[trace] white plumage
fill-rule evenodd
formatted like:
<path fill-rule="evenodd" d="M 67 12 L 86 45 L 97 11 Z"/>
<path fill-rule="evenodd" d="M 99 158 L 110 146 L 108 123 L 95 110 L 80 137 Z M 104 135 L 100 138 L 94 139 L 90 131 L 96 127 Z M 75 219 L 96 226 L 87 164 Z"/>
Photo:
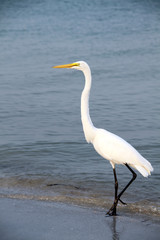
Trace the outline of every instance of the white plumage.
<path fill-rule="evenodd" d="M 115 164 L 124 164 L 126 163 L 132 167 L 133 167 L 139 171 L 144 177 L 147 177 L 153 169 L 150 163 L 134 148 L 127 142 L 118 136 L 103 129 L 97 129 L 96 135 L 93 141 L 93 144 L 96 151 L 103 157 L 109 160 L 113 168 Z"/>

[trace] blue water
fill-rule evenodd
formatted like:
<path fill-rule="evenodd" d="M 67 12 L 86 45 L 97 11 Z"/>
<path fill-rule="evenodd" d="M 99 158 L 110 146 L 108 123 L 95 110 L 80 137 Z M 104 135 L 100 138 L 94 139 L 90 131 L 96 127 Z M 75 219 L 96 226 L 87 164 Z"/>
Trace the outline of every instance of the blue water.
<path fill-rule="evenodd" d="M 138 174 L 138 178 L 127 191 L 124 196 L 125 200 L 139 205 L 141 210 L 150 208 L 153 214 L 157 213 L 159 208 L 160 152 L 160 106 L 159 101 L 160 79 L 160 2 L 155 0 L 151 1 L 122 0 L 94 1 L 87 0 L 83 1 L 64 0 L 8 1 L 0 1 L 0 127 L 0 177 L 1 195 L 18 193 L 29 194 L 34 187 L 32 195 L 49 196 L 56 192 L 65 196 L 69 194 L 81 198 L 85 195 L 89 199 L 94 198 L 100 205 L 103 198 L 107 202 L 113 199 L 114 191 L 112 169 L 109 162 L 99 156 L 92 147 L 85 142 L 80 119 L 80 98 L 84 83 L 84 78 L 81 72 L 63 69 L 52 69 L 53 65 L 64 64 L 82 60 L 87 61 L 92 70 L 93 82 L 90 99 L 90 112 L 92 120 L 95 126 L 104 128 L 121 136 L 129 142 L 146 158 L 150 161 L 154 168 L 153 174 L 147 179 Z M 117 171 L 120 190 L 131 177 L 127 169 L 123 166 L 118 166 Z"/>

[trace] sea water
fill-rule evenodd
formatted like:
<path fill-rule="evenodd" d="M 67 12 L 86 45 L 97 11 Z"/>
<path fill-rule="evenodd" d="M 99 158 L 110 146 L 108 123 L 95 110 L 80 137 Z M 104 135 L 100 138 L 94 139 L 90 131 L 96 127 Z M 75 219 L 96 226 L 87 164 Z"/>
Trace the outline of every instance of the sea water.
<path fill-rule="evenodd" d="M 71 70 L 50 68 L 54 65 L 70 63 L 81 60 L 87 61 L 91 68 L 93 80 L 90 98 L 90 115 L 95 126 L 104 128 L 122 137 L 133 145 L 152 164 L 154 171 L 149 178 L 145 178 L 139 174 L 136 180 L 124 194 L 123 200 L 130 203 L 134 210 L 145 212 L 149 211 L 153 214 L 159 214 L 160 146 L 160 106 L 159 102 L 160 80 L 160 2 L 155 0 L 151 1 L 121 0 L 102 0 L 98 1 L 94 0 L 75 1 L 71 0 L 59 0 L 11 1 L 0 1 L 0 178 L 1 196 L 24 197 L 58 200 L 88 203 L 98 206 L 108 207 L 107 203 L 112 202 L 114 194 L 114 182 L 112 168 L 109 162 L 98 155 L 91 145 L 86 144 L 81 124 L 80 115 L 80 98 L 84 83 L 84 77 L 81 72 Z M 125 166 L 116 166 L 120 190 L 125 186 L 132 176 Z"/>

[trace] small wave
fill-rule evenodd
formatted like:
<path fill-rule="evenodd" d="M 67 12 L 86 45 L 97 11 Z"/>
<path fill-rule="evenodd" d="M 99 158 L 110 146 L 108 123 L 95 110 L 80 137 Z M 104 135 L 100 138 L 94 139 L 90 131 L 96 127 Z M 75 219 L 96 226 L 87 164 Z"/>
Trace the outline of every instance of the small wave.
<path fill-rule="evenodd" d="M 35 200 L 42 201 L 59 202 L 72 204 L 82 206 L 97 208 L 102 208 L 106 210 L 107 211 L 111 205 L 112 201 L 108 199 L 99 199 L 91 197 L 83 197 L 59 195 L 56 196 L 42 195 L 21 194 L 0 194 L 0 197 L 3 198 L 19 199 L 24 200 Z M 129 204 L 126 206 L 118 205 L 118 207 L 119 211 L 128 213 L 131 212 L 135 214 L 138 213 L 160 217 L 160 207 L 155 205 L 148 205 L 144 203 L 131 203 L 133 204 Z"/>
<path fill-rule="evenodd" d="M 81 188 L 81 187 L 68 184 L 60 183 L 54 183 L 42 184 L 42 180 L 40 181 L 35 180 L 34 185 L 32 181 L 32 187 L 28 188 L 27 186 L 25 189 L 23 184 L 23 188 L 16 187 L 16 188 L 11 187 L 10 189 L 3 186 L 1 189 L 0 197 L 2 198 L 23 199 L 43 201 L 58 202 L 67 203 L 76 205 L 102 209 L 106 212 L 112 204 L 112 198 L 104 196 L 102 193 L 94 193 L 89 189 L 85 188 Z M 160 207 L 158 204 L 150 202 L 149 200 L 139 201 L 140 202 L 129 203 L 125 206 L 119 203 L 118 206 L 118 211 L 123 212 L 136 214 L 138 213 L 147 215 L 160 217 Z M 41 181 L 41 186 L 37 190 L 37 186 Z"/>

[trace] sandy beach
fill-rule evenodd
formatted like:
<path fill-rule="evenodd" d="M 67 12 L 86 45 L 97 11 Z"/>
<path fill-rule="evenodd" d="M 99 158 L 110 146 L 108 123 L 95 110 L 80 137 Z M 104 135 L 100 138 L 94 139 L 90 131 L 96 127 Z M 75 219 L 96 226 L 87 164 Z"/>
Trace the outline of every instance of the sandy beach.
<path fill-rule="evenodd" d="M 0 201 L 0 240 L 25 240 L 29 239 L 40 240 L 73 240 L 97 240 L 97 239 L 101 240 L 112 239 L 117 240 L 121 239 L 125 240 L 132 239 L 147 239 L 158 240 L 160 232 L 159 222 L 143 216 L 122 215 L 115 217 L 105 217 L 104 211 L 100 210 L 61 203 L 50 202 L 31 200 L 25 200 L 1 198 Z"/>

